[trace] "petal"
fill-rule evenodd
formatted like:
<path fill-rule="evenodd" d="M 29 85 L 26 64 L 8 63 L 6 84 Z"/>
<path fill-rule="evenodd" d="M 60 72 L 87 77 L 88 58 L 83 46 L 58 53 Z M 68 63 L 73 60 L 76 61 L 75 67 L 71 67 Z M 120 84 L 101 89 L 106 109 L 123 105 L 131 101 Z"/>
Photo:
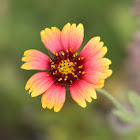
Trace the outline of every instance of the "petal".
<path fill-rule="evenodd" d="M 66 93 L 65 86 L 54 83 L 43 95 L 41 100 L 42 104 L 43 109 L 44 108 L 48 107 L 46 108 L 52 109 L 54 106 L 54 111 L 56 112 L 60 111 L 60 110 L 62 107 L 65 101 L 66 95 Z"/>
<path fill-rule="evenodd" d="M 47 70 L 49 67 L 50 61 L 49 61 L 50 59 L 47 55 L 37 50 L 33 49 L 32 50 L 28 50 L 24 52 L 24 57 L 22 59 L 23 62 L 25 62 L 21 67 L 22 69 L 31 70 Z"/>
<path fill-rule="evenodd" d="M 95 37 L 91 39 L 85 46 L 81 52 L 79 56 L 80 57 L 84 57 L 84 59 L 85 61 L 92 58 L 99 58 L 103 57 L 106 53 L 107 52 L 107 48 L 102 46 L 105 44 L 102 42 L 100 42 L 100 37 Z"/>
<path fill-rule="evenodd" d="M 93 59 L 92 58 L 90 59 L 86 62 L 85 61 L 84 65 L 83 69 L 84 68 L 83 70 L 89 69 L 96 70 L 104 69 L 108 69 L 108 68 L 111 63 L 111 61 L 107 58 Z"/>
<path fill-rule="evenodd" d="M 54 83 L 42 96 L 41 100 L 42 104 L 42 106 L 45 110 L 46 106 L 48 109 L 52 109 L 54 106 L 56 95 L 55 97 L 56 90 L 59 90 L 55 88 L 57 87 L 54 86 Z"/>
<path fill-rule="evenodd" d="M 50 28 L 52 29 L 46 28 L 44 29 L 46 30 L 42 30 L 41 33 L 41 39 L 44 45 L 50 52 L 54 53 L 58 52 L 64 48 L 62 48 L 61 37 L 61 32 L 58 28 L 54 27 Z"/>
<path fill-rule="evenodd" d="M 29 95 L 31 92 L 31 96 L 34 97 L 35 97 L 41 94 L 47 90 L 55 81 L 51 75 L 49 76 L 50 75 L 46 72 L 40 72 L 38 73 L 37 73 L 30 78 L 27 82 L 26 86 L 25 87 L 26 90 L 30 89 L 29 91 Z"/>
<path fill-rule="evenodd" d="M 104 79 L 108 78 L 107 77 L 107 74 L 99 71 L 90 70 L 90 69 L 84 72 L 86 73 L 82 75 L 81 79 L 83 79 L 92 84 L 93 84 L 94 89 L 98 89 L 103 87 L 104 85 Z"/>
<path fill-rule="evenodd" d="M 91 102 L 92 102 L 92 101 L 91 97 L 95 99 L 97 98 L 95 90 L 92 84 L 89 83 L 84 80 L 80 79 L 82 80 L 80 80 L 76 83 L 71 86 L 74 86 L 75 88 L 75 92 L 80 94 L 86 101 Z M 73 94 L 75 94 L 74 92 Z"/>
<path fill-rule="evenodd" d="M 106 74 L 102 72 L 89 69 L 88 69 L 83 72 L 86 72 L 82 75 L 82 79 L 83 78 L 87 79 L 87 76 L 90 80 L 91 78 L 94 84 L 95 83 L 99 81 L 101 81 L 107 78 L 107 75 Z"/>
<path fill-rule="evenodd" d="M 104 86 L 104 82 L 106 78 L 110 76 L 112 74 L 112 70 L 108 69 L 108 67 L 103 67 L 99 69 L 88 69 L 83 71 L 86 72 L 82 75 L 81 79 L 83 79 L 87 81 L 89 83 L 93 84 L 94 89 L 96 90 L 102 88 Z"/>
<path fill-rule="evenodd" d="M 86 102 L 80 91 L 75 84 L 72 84 L 70 87 L 70 92 L 72 97 L 74 101 L 78 103 L 81 107 L 85 108 L 87 106 L 86 103 Z"/>
<path fill-rule="evenodd" d="M 105 70 L 104 73 L 106 73 L 107 77 L 110 77 L 112 74 L 112 70 L 108 69 L 109 70 Z"/>
<path fill-rule="evenodd" d="M 110 64 L 111 64 L 111 61 L 109 59 L 105 58 L 99 58 L 101 59 L 97 58 L 99 59 L 89 59 L 84 65 L 83 70 L 85 73 L 86 74 L 82 76 L 84 77 L 88 76 L 87 77 L 86 79 L 92 79 L 93 76 L 91 76 L 91 78 L 90 77 L 91 73 L 93 75 L 94 73 L 94 76 L 100 74 L 100 78 L 98 79 L 103 79 L 108 77 L 112 74 L 112 70 L 110 70 L 108 69 Z"/>
<path fill-rule="evenodd" d="M 27 50 L 24 52 L 24 56 L 36 57 L 42 59 L 48 60 L 49 58 L 46 54 L 42 53 L 42 52 L 35 49 L 29 49 L 31 50 Z M 25 62 L 26 62 L 26 61 L 25 60 Z"/>
<path fill-rule="evenodd" d="M 32 97 L 36 97 L 36 96 L 40 95 L 46 91 L 55 81 L 54 79 L 48 79 L 50 78 L 47 79 L 43 78 L 45 79 L 41 81 L 43 82 L 41 82 L 37 85 L 36 86 L 32 92 L 31 95 Z"/>
<path fill-rule="evenodd" d="M 31 70 L 47 70 L 48 69 L 47 65 L 43 64 L 45 63 L 33 62 L 28 62 L 24 63 L 21 67 L 22 69 Z"/>
<path fill-rule="evenodd" d="M 65 51 L 68 50 L 72 49 L 71 50 L 76 52 L 80 47 L 83 41 L 84 35 L 84 28 L 82 24 L 80 22 L 76 28 L 76 24 L 72 24 L 72 25 L 69 23 L 65 25 L 62 30 L 62 41 L 63 47 Z"/>
<path fill-rule="evenodd" d="M 65 86 L 60 86 L 60 88 L 59 93 L 57 90 L 56 98 L 54 106 L 54 111 L 56 112 L 60 111 L 60 110 L 62 107 L 65 101 L 66 95 L 66 93 Z"/>
<path fill-rule="evenodd" d="M 95 58 L 100 58 L 104 57 L 107 52 L 107 47 L 105 47 L 107 46 L 103 47 L 92 57 Z"/>
<path fill-rule="evenodd" d="M 70 88 L 70 92 L 72 97 L 74 101 L 78 103 L 81 107 L 85 108 L 86 107 L 86 103 L 85 100 L 89 102 L 90 102 L 92 101 L 91 96 L 93 99 L 97 99 L 97 96 L 94 88 L 92 84 L 89 83 L 84 80 L 79 80 L 78 82 L 71 85 Z"/>
<path fill-rule="evenodd" d="M 31 86 L 29 90 L 29 94 L 33 92 L 37 85 L 39 85 L 43 83 L 44 83 L 44 79 L 42 78 L 39 79 L 35 81 L 34 82 Z M 46 82 L 46 81 L 45 80 L 45 82 Z"/>
<path fill-rule="evenodd" d="M 84 80 L 79 80 L 77 83 L 78 86 L 81 91 L 83 92 L 84 96 L 89 96 L 93 98 L 93 99 L 97 99 L 96 91 L 95 90 L 92 84 L 89 83 Z M 85 99 L 88 101 L 86 98 Z"/>
<path fill-rule="evenodd" d="M 27 90 L 31 87 L 34 82 L 39 80 L 40 79 L 41 79 L 47 75 L 47 73 L 45 72 L 39 72 L 30 77 L 26 84 L 25 89 Z"/>

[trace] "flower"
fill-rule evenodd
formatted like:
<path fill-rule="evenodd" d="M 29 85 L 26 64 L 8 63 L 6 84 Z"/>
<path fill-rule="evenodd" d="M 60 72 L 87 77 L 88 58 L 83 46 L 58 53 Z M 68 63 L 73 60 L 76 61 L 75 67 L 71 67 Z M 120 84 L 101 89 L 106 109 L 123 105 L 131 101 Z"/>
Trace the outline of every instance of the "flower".
<path fill-rule="evenodd" d="M 47 108 L 52 109 L 54 106 L 54 111 L 57 112 L 61 109 L 65 101 L 66 95 L 66 86 L 70 88 L 70 92 L 73 99 L 76 102 L 82 107 L 85 108 L 86 106 L 86 101 L 92 102 L 92 98 L 95 99 L 97 98 L 95 90 L 102 88 L 104 85 L 104 80 L 112 74 L 112 70 L 108 69 L 111 62 L 108 58 L 103 58 L 107 51 L 107 47 L 103 47 L 104 43 L 100 41 L 100 37 L 95 37 L 90 40 L 85 46 L 78 56 L 77 52 L 81 45 L 84 37 L 84 29 L 81 23 L 76 27 L 76 24 L 72 24 L 68 23 L 63 27 L 62 32 L 56 27 L 52 27 L 51 29 L 47 28 L 41 32 L 41 39 L 46 48 L 52 53 L 50 57 L 43 53 L 39 51 L 34 49 L 28 50 L 24 52 L 24 56 L 22 59 L 23 62 L 25 62 L 21 67 L 22 69 L 31 70 L 39 70 L 43 71 L 48 70 L 48 72 L 39 72 L 33 75 L 27 82 L 25 88 L 27 91 L 29 88 L 29 93 L 33 97 L 43 94 L 41 100 L 43 108 Z"/>

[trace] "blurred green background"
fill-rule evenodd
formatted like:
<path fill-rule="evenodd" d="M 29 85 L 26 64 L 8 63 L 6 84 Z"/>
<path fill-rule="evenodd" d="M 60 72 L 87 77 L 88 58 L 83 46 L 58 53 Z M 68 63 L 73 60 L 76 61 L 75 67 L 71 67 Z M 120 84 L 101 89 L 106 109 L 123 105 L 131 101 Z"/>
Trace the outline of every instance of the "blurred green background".
<path fill-rule="evenodd" d="M 110 113 L 112 105 L 100 95 L 98 95 L 98 99 L 89 104 L 86 109 L 79 107 L 71 98 L 69 94 L 67 94 L 67 98 L 63 107 L 59 113 L 54 113 L 53 110 L 42 109 L 40 100 L 41 96 L 36 98 L 31 98 L 27 91 L 25 91 L 24 87 L 29 77 L 38 71 L 29 71 L 21 70 L 20 67 L 22 64 L 21 59 L 25 50 L 30 49 L 37 49 L 47 54 L 46 48 L 43 45 L 40 38 L 40 31 L 47 27 L 57 26 L 60 30 L 67 23 L 83 23 L 85 30 L 85 38 L 81 50 L 89 39 L 95 36 L 100 36 L 102 41 L 104 41 L 108 49 L 107 57 L 112 60 L 111 70 L 113 68 L 113 73 L 112 77 L 106 80 L 105 87 L 107 89 L 122 102 L 126 101 L 124 93 L 126 86 L 124 78 L 123 63 L 125 56 L 125 49 L 130 42 L 134 33 L 138 27 L 136 18 L 131 14 L 131 9 L 134 4 L 133 0 L 75 0 L 0 0 L 0 65 L 1 63 L 0 72 L 0 108 L 1 112 L 0 117 L 0 140 L 80 140 L 138 140 L 140 137 L 140 127 L 133 129 L 135 126 L 127 124 L 127 125 L 119 121 L 115 124 Z"/>

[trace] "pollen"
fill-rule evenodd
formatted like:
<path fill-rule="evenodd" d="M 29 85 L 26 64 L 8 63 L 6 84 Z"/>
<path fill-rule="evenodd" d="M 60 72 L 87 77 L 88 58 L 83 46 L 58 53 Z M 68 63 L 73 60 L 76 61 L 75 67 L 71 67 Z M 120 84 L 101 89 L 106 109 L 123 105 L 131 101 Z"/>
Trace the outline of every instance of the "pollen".
<path fill-rule="evenodd" d="M 58 71 L 62 73 L 63 74 L 68 75 L 69 74 L 73 74 L 71 73 L 75 70 L 74 67 L 74 63 L 69 61 L 70 60 L 62 60 L 58 66 Z"/>
<path fill-rule="evenodd" d="M 84 66 L 82 65 L 80 66 L 78 66 L 78 68 L 82 68 Z"/>
<path fill-rule="evenodd" d="M 67 51 L 61 51 L 57 53 L 52 53 L 54 54 L 52 58 L 50 60 L 50 67 L 52 76 L 57 80 L 54 82 L 66 85 L 69 85 L 79 80 L 80 79 L 82 74 L 84 74 L 83 67 L 83 61 L 84 57 L 78 57 L 78 53 L 76 53 L 70 50 L 65 50 Z"/>
<path fill-rule="evenodd" d="M 61 53 L 64 57 L 65 53 L 62 51 L 61 52 Z"/>
<path fill-rule="evenodd" d="M 61 81 L 62 79 L 63 78 L 59 78 L 58 81 Z"/>

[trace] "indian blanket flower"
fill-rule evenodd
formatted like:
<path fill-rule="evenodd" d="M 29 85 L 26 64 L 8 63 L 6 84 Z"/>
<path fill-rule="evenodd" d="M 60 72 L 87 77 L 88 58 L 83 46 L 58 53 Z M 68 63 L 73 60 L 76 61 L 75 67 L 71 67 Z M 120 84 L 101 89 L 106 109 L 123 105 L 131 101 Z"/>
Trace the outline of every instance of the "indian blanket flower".
<path fill-rule="evenodd" d="M 86 101 L 92 102 L 92 98 L 95 99 L 97 98 L 96 92 L 95 90 L 102 88 L 104 85 L 104 80 L 112 74 L 112 70 L 108 69 L 111 62 L 108 58 L 103 58 L 107 51 L 107 47 L 103 47 L 104 43 L 100 41 L 100 37 L 95 37 L 90 40 L 85 46 L 78 56 L 77 52 L 81 45 L 83 41 L 84 35 L 84 26 L 80 23 L 76 28 L 76 24 L 72 24 L 68 23 L 63 27 L 62 31 L 55 27 L 50 28 L 52 29 L 47 28 L 41 32 L 41 39 L 46 48 L 51 52 L 50 57 L 43 53 L 39 51 L 34 49 L 28 50 L 24 52 L 24 56 L 22 59 L 23 62 L 26 62 L 20 67 L 23 69 L 30 70 L 34 70 L 47 71 L 45 72 L 39 72 L 33 75 L 27 82 L 25 88 L 27 91 L 29 88 L 29 93 L 33 97 L 43 94 L 41 100 L 43 108 L 47 108 L 51 109 L 54 108 L 54 111 L 57 112 L 61 109 L 65 101 L 66 97 L 66 88 L 64 87 L 69 87 L 71 95 L 74 101 L 78 103 L 81 107 L 86 108 Z"/>

